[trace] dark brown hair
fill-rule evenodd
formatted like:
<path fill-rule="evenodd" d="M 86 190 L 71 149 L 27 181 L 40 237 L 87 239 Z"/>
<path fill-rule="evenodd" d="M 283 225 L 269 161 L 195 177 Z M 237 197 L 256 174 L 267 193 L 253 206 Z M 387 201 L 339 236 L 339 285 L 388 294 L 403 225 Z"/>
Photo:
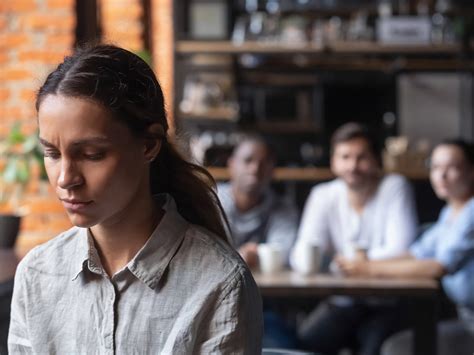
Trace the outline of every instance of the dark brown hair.
<path fill-rule="evenodd" d="M 161 125 L 164 133 L 159 137 L 162 141 L 160 153 L 150 166 L 151 194 L 168 193 L 175 199 L 178 210 L 182 216 L 192 223 L 205 227 L 222 239 L 227 240 L 225 216 L 215 191 L 215 183 L 212 177 L 204 168 L 186 161 L 169 141 L 168 130 L 163 94 L 159 83 L 151 68 L 138 56 L 124 49 L 111 45 L 94 45 L 79 49 L 72 55 L 67 57 L 47 78 L 37 95 L 36 106 L 37 111 L 46 95 L 60 95 L 90 99 L 101 104 L 112 113 L 114 117 L 124 123 L 137 137 L 145 137 L 149 126 L 156 123 Z"/>
<path fill-rule="evenodd" d="M 251 132 L 241 132 L 237 141 L 232 150 L 232 155 L 234 155 L 237 150 L 245 143 L 252 143 L 264 146 L 267 152 L 267 156 L 269 160 L 276 161 L 276 157 L 274 148 L 270 141 L 265 137 L 258 133 L 253 131 Z"/>
<path fill-rule="evenodd" d="M 441 142 L 434 147 L 444 146 L 442 145 L 454 146 L 460 149 L 469 165 L 474 166 L 474 146 L 472 143 L 460 138 L 456 138 L 454 139 L 446 139 Z"/>
<path fill-rule="evenodd" d="M 347 142 L 354 139 L 360 138 L 364 139 L 367 143 L 371 152 L 378 163 L 379 167 L 383 167 L 382 158 L 382 149 L 378 142 L 376 138 L 368 128 L 368 127 L 359 123 L 353 122 L 349 122 L 339 127 L 333 134 L 331 140 L 331 156 L 334 152 L 335 148 L 337 144 Z"/>

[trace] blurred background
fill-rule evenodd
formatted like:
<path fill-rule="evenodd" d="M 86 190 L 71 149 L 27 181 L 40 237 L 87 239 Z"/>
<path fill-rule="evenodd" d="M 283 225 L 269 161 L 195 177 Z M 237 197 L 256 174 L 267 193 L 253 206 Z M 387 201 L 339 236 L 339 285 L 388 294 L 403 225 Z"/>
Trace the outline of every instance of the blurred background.
<path fill-rule="evenodd" d="M 36 129 L 34 102 L 35 92 L 49 71 L 78 45 L 91 41 L 106 41 L 122 46 L 140 55 L 152 65 L 164 89 L 172 133 L 182 138 L 195 160 L 208 166 L 218 180 L 227 179 L 226 160 L 241 131 L 250 130 L 264 134 L 274 145 L 278 158 L 275 185 L 301 206 L 309 189 L 315 182 L 329 179 L 329 138 L 335 128 L 348 121 L 364 122 L 372 128 L 386 147 L 384 161 L 387 169 L 402 172 L 414 181 L 418 197 L 433 199 L 433 210 L 421 212 L 420 220 L 434 220 L 441 204 L 434 198 L 427 179 L 426 162 L 431 146 L 446 137 L 474 138 L 473 88 L 474 2 L 470 0 L 195 0 L 0 0 L 0 135 L 3 144 L 9 140 L 11 151 L 24 157 L 25 142 Z M 69 226 L 68 220 L 44 179 L 40 163 L 20 163 L 19 155 L 8 171 L 5 148 L 0 165 L 4 186 L 16 184 L 16 198 L 1 194 L 0 212 L 10 213 L 14 204 L 23 216 L 17 248 L 25 250 L 52 237 Z"/>

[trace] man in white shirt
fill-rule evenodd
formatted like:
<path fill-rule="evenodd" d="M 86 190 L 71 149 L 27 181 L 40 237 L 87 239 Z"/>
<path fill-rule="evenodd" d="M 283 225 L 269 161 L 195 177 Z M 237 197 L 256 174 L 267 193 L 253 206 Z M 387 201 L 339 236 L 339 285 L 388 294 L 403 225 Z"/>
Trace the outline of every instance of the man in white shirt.
<path fill-rule="evenodd" d="M 404 177 L 397 175 L 383 175 L 381 153 L 376 140 L 369 133 L 368 128 L 356 123 L 349 123 L 340 127 L 334 134 L 331 141 L 331 170 L 338 178 L 330 182 L 319 184 L 312 189 L 305 206 L 296 244 L 292 252 L 290 261 L 293 268 L 300 271 L 303 267 L 301 253 L 309 245 L 318 245 L 323 254 L 349 258 L 379 259 L 395 257 L 405 253 L 416 235 L 417 219 L 413 195 L 409 183 Z M 317 308 L 302 325 L 299 332 L 302 342 L 314 351 L 335 355 L 341 348 L 350 347 L 356 349 L 359 354 L 378 354 L 381 342 L 396 329 L 398 304 L 382 304 L 375 302 L 358 301 L 347 297 L 332 297 Z"/>

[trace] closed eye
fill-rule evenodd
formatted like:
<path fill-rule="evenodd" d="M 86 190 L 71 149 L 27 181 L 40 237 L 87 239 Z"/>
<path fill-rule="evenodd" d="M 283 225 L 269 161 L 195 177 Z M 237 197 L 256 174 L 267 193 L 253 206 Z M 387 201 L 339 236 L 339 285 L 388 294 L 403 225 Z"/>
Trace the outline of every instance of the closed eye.
<path fill-rule="evenodd" d="M 44 150 L 43 154 L 45 158 L 52 159 L 52 160 L 56 160 L 60 158 L 60 156 L 59 152 L 47 150 Z"/>
<path fill-rule="evenodd" d="M 99 153 L 95 154 L 85 154 L 83 155 L 85 159 L 93 161 L 99 161 L 103 159 L 104 159 L 105 155 L 104 153 Z"/>

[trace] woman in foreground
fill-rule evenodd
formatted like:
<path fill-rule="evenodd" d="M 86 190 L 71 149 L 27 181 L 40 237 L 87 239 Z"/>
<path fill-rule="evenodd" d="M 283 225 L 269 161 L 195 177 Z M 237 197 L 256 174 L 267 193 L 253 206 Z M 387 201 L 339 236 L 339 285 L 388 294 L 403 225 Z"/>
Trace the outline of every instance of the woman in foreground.
<path fill-rule="evenodd" d="M 61 64 L 48 77 L 39 91 L 36 103 L 41 142 L 44 148 L 45 164 L 49 179 L 75 227 L 31 251 L 20 264 L 16 274 L 9 335 L 9 353 L 119 353 L 123 354 L 146 353 L 154 354 L 229 353 L 255 354 L 260 352 L 262 326 L 260 297 L 252 276 L 243 262 L 227 241 L 221 208 L 213 188 L 213 180 L 205 170 L 184 160 L 169 141 L 163 96 L 159 83 L 149 66 L 135 54 L 114 46 L 100 45 L 79 50 Z"/>

